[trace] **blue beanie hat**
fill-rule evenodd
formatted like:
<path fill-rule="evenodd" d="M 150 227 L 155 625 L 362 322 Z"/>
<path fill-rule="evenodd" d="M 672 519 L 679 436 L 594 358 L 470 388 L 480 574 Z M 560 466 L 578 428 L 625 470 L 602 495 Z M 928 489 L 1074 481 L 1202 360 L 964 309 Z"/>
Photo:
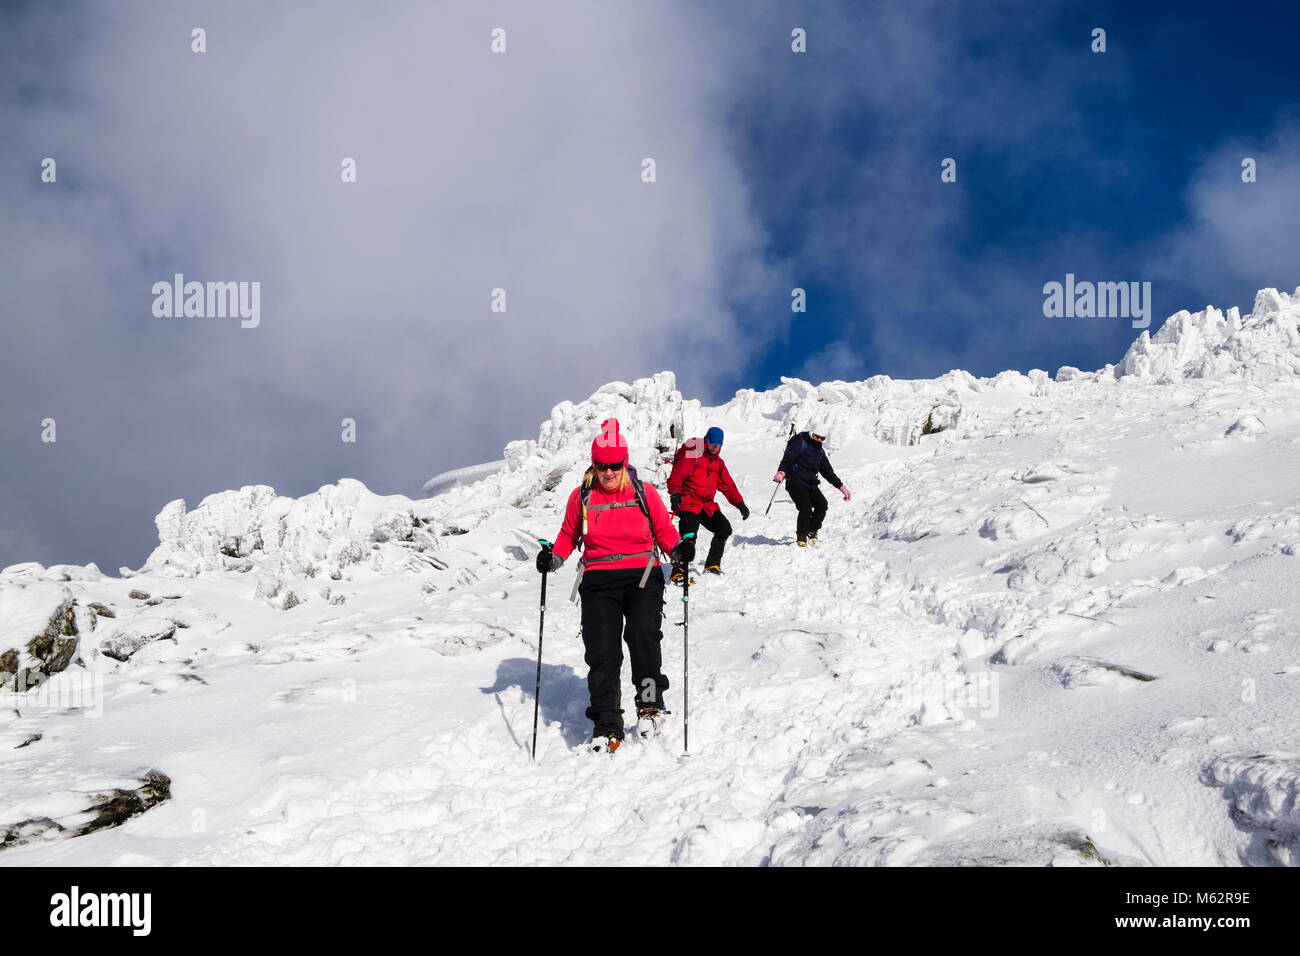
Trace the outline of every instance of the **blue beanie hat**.
<path fill-rule="evenodd" d="M 724 434 L 721 428 L 715 427 L 710 428 L 705 435 L 705 444 L 715 444 L 719 445 L 723 444 Z"/>

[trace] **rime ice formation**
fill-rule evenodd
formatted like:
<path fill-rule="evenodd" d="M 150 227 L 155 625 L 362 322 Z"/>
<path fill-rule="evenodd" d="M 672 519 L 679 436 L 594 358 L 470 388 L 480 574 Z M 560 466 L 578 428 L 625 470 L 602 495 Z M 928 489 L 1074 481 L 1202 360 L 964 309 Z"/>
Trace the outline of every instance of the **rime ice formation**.
<path fill-rule="evenodd" d="M 294 500 L 258 485 L 165 506 L 158 516 L 159 545 L 140 569 L 112 579 L 92 567 L 15 565 L 0 572 L 0 673 L 56 650 L 39 687 L 0 700 L 0 845 L 5 863 L 266 864 L 428 863 L 1294 865 L 1300 858 L 1295 737 L 1300 711 L 1300 295 L 1262 290 L 1251 313 L 1180 312 L 1102 371 L 1008 372 L 983 380 L 957 370 L 927 381 L 804 382 L 794 378 L 711 409 L 680 395 L 672 374 L 605 386 L 585 401 L 556 405 L 534 438 L 509 443 L 501 459 L 438 484 L 432 497 L 379 496 L 349 478 Z M 532 567 L 537 538 L 552 538 L 601 419 L 619 417 L 639 473 L 661 487 L 676 443 L 715 424 L 726 430 L 725 456 L 755 514 L 736 526 L 724 577 L 699 581 L 691 598 L 691 759 L 681 759 L 679 725 L 653 742 L 630 741 L 612 760 L 585 753 L 586 672 L 567 566 L 553 577 L 546 618 L 537 766 L 529 764 L 540 579 Z M 793 508 L 782 491 L 763 516 L 784 438 L 816 417 L 830 421 L 829 454 L 854 499 L 833 498 L 820 551 L 793 549 Z M 69 823 L 90 792 L 166 778 L 143 816 L 83 836 Z M 667 601 L 664 631 L 670 707 L 680 706 L 680 601 Z"/>

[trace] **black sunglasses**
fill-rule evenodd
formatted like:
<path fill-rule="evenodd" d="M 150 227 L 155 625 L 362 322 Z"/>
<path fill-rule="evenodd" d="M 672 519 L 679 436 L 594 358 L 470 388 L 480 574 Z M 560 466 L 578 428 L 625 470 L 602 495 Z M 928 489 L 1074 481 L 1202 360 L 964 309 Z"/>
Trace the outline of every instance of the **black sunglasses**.
<path fill-rule="evenodd" d="M 811 438 L 816 441 L 821 442 L 825 440 L 825 436 L 818 435 L 814 434 L 810 434 Z"/>
<path fill-rule="evenodd" d="M 624 466 L 622 463 L 610 464 L 604 464 L 594 463 L 594 466 L 597 471 L 604 471 L 617 472 L 622 470 Z"/>

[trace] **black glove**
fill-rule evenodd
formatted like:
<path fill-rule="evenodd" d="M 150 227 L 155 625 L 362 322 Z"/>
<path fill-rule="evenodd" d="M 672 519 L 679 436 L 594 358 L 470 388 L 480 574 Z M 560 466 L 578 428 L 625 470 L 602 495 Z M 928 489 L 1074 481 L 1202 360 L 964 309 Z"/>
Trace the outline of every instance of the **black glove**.
<path fill-rule="evenodd" d="M 750 511 L 746 504 L 742 501 L 737 507 L 742 516 L 742 520 L 747 520 L 750 515 Z"/>
<path fill-rule="evenodd" d="M 681 506 L 681 495 L 678 493 L 672 493 L 670 496 L 671 511 L 675 513 L 679 511 Z"/>
<path fill-rule="evenodd" d="M 542 548 L 537 555 L 536 564 L 537 570 L 542 573 L 558 571 L 562 566 L 563 562 L 563 558 L 553 553 L 550 548 Z"/>
<path fill-rule="evenodd" d="M 679 542 L 672 550 L 670 554 L 670 558 L 673 563 L 684 566 L 690 563 L 695 556 L 695 542 L 693 537 L 689 538 L 682 538 Z"/>

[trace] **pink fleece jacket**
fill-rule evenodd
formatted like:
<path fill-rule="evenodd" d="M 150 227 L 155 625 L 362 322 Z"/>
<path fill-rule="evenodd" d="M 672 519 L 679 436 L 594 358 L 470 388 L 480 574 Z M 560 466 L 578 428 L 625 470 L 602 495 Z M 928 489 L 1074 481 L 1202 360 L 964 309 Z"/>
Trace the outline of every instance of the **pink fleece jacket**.
<path fill-rule="evenodd" d="M 651 522 L 635 504 L 627 507 L 588 512 L 584 542 L 585 560 L 589 570 L 643 568 L 648 560 L 644 557 L 608 561 L 599 559 L 615 554 L 631 555 L 652 550 L 651 523 L 655 540 L 666 554 L 681 540 L 669 513 L 656 489 L 645 483 L 644 488 Z M 561 530 L 553 548 L 554 553 L 567 560 L 577 544 L 576 538 L 582 527 L 580 489 L 575 488 L 569 498 Z M 623 491 L 610 494 L 603 491 L 598 482 L 593 485 L 587 507 L 619 502 L 635 502 L 635 493 L 630 484 Z"/>

